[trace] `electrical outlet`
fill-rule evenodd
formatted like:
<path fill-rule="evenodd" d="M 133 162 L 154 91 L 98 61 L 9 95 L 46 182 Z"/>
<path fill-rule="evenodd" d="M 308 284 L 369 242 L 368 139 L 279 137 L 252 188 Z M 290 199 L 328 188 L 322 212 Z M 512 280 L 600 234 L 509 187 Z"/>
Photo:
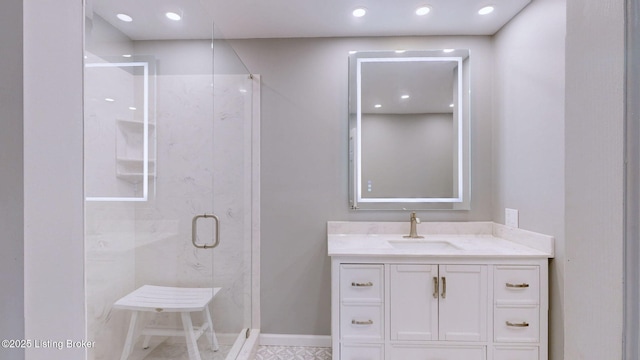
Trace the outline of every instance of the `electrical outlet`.
<path fill-rule="evenodd" d="M 518 228 L 519 226 L 519 214 L 518 210 L 514 209 L 505 208 L 505 225 L 511 227 Z"/>

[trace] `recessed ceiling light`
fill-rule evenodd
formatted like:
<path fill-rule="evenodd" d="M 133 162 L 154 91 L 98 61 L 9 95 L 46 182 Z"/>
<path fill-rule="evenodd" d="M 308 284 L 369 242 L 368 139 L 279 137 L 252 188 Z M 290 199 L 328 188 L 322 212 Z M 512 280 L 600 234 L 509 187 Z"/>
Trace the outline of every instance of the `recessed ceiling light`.
<path fill-rule="evenodd" d="M 130 58 L 133 56 L 130 54 L 123 54 L 122 56 L 126 58 Z"/>
<path fill-rule="evenodd" d="M 120 13 L 116 15 L 119 20 L 126 22 L 132 22 L 133 20 L 133 18 L 126 14 Z"/>
<path fill-rule="evenodd" d="M 395 50 L 395 53 L 401 54 L 399 53 L 404 53 L 407 51 L 405 50 Z"/>
<path fill-rule="evenodd" d="M 375 104 L 374 107 L 376 108 L 380 108 L 383 106 L 380 104 Z"/>
<path fill-rule="evenodd" d="M 423 6 L 418 8 L 417 8 L 415 13 L 420 16 L 423 16 L 429 13 L 430 13 L 431 9 L 429 6 Z"/>
<path fill-rule="evenodd" d="M 181 20 L 182 16 L 174 12 L 168 12 L 165 15 L 168 19 L 172 20 L 177 21 Z"/>
<path fill-rule="evenodd" d="M 408 99 L 410 96 L 407 94 L 403 95 L 400 97 L 403 99 Z"/>
<path fill-rule="evenodd" d="M 493 12 L 494 11 L 494 7 L 492 6 L 486 6 L 482 8 L 478 11 L 478 14 L 483 15 L 485 15 Z"/>
<path fill-rule="evenodd" d="M 361 17 L 365 15 L 366 13 L 366 9 L 364 8 L 357 8 L 352 12 L 353 16 L 357 17 Z"/>
<path fill-rule="evenodd" d="M 349 54 L 353 54 L 357 53 L 357 51 L 349 51 Z"/>
<path fill-rule="evenodd" d="M 104 100 L 108 102 L 113 102 L 116 101 L 112 98 L 105 98 Z"/>
<path fill-rule="evenodd" d="M 138 108 L 131 106 L 128 108 L 131 110 L 135 110 Z"/>
<path fill-rule="evenodd" d="M 443 49 L 443 52 L 448 53 L 450 53 L 456 50 L 454 49 Z"/>
<path fill-rule="evenodd" d="M 449 106 L 449 107 L 453 108 L 454 106 L 454 105 L 452 102 Z"/>

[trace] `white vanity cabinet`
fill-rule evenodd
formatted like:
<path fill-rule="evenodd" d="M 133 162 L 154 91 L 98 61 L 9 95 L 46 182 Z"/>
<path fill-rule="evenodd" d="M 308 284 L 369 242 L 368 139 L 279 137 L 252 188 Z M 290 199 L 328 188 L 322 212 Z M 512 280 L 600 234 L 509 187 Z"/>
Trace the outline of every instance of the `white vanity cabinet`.
<path fill-rule="evenodd" d="M 530 360 L 547 360 L 547 355 L 547 259 L 445 259 L 441 261 L 431 258 L 422 259 L 418 257 L 352 258 L 332 257 L 333 281 L 333 355 L 336 360 Z"/>
<path fill-rule="evenodd" d="M 405 239 L 402 234 L 408 230 L 408 223 L 384 222 L 328 222 L 328 254 L 331 258 L 332 284 L 332 349 L 335 360 L 548 360 L 548 260 L 553 257 L 553 237 L 507 227 L 493 223 L 421 223 L 417 233 L 426 235 L 424 239 Z"/>

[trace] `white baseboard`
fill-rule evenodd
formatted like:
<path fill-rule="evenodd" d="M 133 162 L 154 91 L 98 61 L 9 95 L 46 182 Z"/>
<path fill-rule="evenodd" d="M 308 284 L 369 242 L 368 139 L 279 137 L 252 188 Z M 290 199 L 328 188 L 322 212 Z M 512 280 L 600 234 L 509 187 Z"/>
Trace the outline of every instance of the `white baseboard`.
<path fill-rule="evenodd" d="M 260 334 L 260 345 L 271 346 L 293 346 L 316 347 L 331 347 L 331 336 L 311 335 L 278 334 L 264 334 Z"/>

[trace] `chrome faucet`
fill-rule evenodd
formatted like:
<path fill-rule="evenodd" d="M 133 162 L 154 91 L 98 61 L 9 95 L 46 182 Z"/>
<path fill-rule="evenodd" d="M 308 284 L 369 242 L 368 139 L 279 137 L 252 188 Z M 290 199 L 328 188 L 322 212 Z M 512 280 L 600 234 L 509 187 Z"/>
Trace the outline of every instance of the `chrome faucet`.
<path fill-rule="evenodd" d="M 410 218 L 410 234 L 402 237 L 407 238 L 424 238 L 423 236 L 419 236 L 417 233 L 417 223 L 418 225 L 420 223 L 420 219 L 416 217 L 416 213 L 412 211 Z"/>

